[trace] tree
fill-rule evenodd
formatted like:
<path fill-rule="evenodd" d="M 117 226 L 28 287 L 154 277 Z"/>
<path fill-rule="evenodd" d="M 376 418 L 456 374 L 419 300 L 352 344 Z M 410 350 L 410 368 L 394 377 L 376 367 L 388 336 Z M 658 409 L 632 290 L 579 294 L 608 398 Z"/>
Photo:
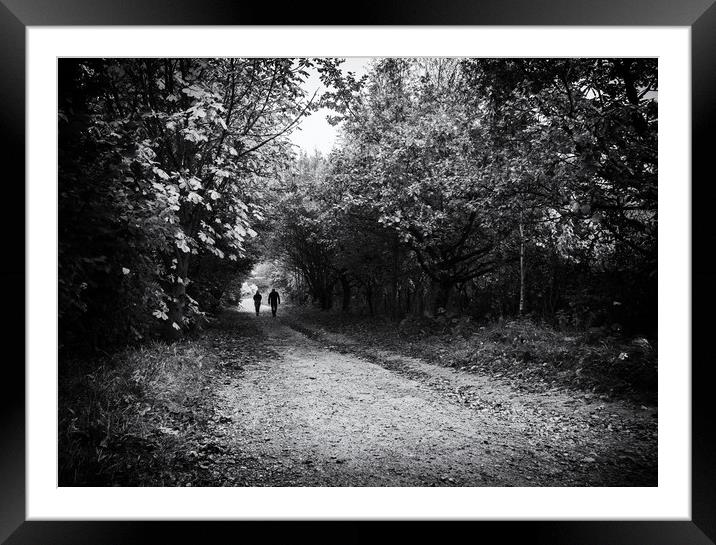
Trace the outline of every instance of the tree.
<path fill-rule="evenodd" d="M 593 270 L 618 271 L 637 275 L 628 283 L 639 286 L 630 308 L 638 307 L 637 300 L 655 300 L 657 202 L 656 197 L 657 75 L 655 59 L 469 59 L 462 62 L 467 86 L 473 90 L 472 96 L 489 110 L 490 130 L 495 149 L 500 149 L 500 162 L 514 179 L 512 184 L 496 186 L 502 203 L 518 203 L 518 211 L 506 206 L 508 223 L 516 223 L 513 218 L 520 217 L 519 225 L 528 229 L 527 239 L 537 248 L 552 248 L 562 259 L 590 263 Z"/>
<path fill-rule="evenodd" d="M 276 212 L 271 216 L 272 232 L 272 254 L 281 256 L 284 264 L 290 269 L 300 274 L 307 283 L 313 300 L 318 302 L 322 309 L 327 310 L 333 306 L 333 289 L 337 279 L 334 257 L 335 248 L 330 214 L 326 214 L 326 208 L 321 201 L 323 177 L 322 170 L 325 166 L 325 160 L 319 155 L 310 158 L 303 153 L 296 163 L 295 167 L 284 174 L 283 185 L 274 186 L 275 203 L 271 208 Z"/>
<path fill-rule="evenodd" d="M 351 107 L 351 114 L 345 117 L 345 146 L 355 159 L 346 173 L 352 184 L 347 190 L 353 203 L 367 204 L 378 212 L 378 222 L 396 233 L 399 244 L 407 246 L 432 284 L 432 311 L 449 305 L 450 297 L 456 285 L 487 273 L 494 264 L 490 256 L 496 242 L 487 228 L 486 200 L 490 193 L 489 181 L 473 160 L 475 143 L 470 137 L 479 127 L 478 122 L 469 116 L 461 96 L 459 63 L 452 60 L 427 60 L 387 59 L 376 63 L 369 77 L 366 91 Z"/>
<path fill-rule="evenodd" d="M 335 66 L 324 73 L 324 82 L 333 86 L 326 99 L 336 112 L 333 121 L 341 126 L 341 145 L 329 157 L 313 160 L 303 156 L 284 175 L 275 235 L 289 268 L 304 279 L 324 308 L 330 307 L 333 297 L 340 294 L 344 311 L 361 294 L 370 314 L 385 313 L 396 319 L 408 313 L 468 312 L 475 315 L 533 315 L 554 321 L 568 313 L 570 322 L 584 326 L 596 320 L 623 321 L 617 308 L 630 306 L 632 323 L 644 324 L 657 313 L 643 301 L 655 301 L 656 225 L 656 65 L 653 60 L 595 59 L 377 59 L 364 79 L 342 74 Z"/>
<path fill-rule="evenodd" d="M 101 296 L 82 287 L 96 285 L 118 294 L 123 291 L 116 279 L 135 282 L 156 317 L 167 324 L 166 335 L 174 338 L 201 313 L 200 302 L 189 297 L 190 271 L 216 271 L 216 267 L 201 266 L 197 261 L 226 260 L 247 263 L 246 242 L 257 233 L 252 226 L 263 217 L 261 202 L 266 179 L 284 168 L 292 154 L 286 136 L 317 103 L 303 91 L 301 84 L 311 66 L 328 67 L 332 61 L 315 63 L 308 59 L 68 59 L 60 62 L 60 218 L 62 235 L 60 244 L 61 314 L 75 324 Z M 94 231 L 104 237 L 97 241 L 81 224 L 83 215 L 95 220 Z"/>

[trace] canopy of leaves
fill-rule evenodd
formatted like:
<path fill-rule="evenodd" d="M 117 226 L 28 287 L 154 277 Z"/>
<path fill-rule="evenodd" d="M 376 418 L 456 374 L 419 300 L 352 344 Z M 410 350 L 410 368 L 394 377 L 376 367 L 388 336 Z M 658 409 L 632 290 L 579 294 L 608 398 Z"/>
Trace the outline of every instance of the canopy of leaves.
<path fill-rule="evenodd" d="M 99 343 L 110 340 L 97 332 L 110 330 L 118 342 L 141 338 L 161 324 L 171 337 L 203 318 L 202 306 L 214 307 L 229 277 L 247 271 L 259 255 L 251 252 L 251 239 L 256 236 L 255 224 L 262 221 L 266 180 L 285 170 L 293 154 L 287 137 L 304 115 L 317 107 L 315 96 L 308 96 L 301 85 L 312 66 L 322 71 L 333 63 L 329 60 L 315 62 L 308 59 L 65 59 L 60 62 L 59 107 L 60 154 L 60 318 L 64 344 L 86 343 L 89 334 Z"/>
<path fill-rule="evenodd" d="M 657 174 L 656 152 L 658 84 L 655 59 L 376 59 L 364 79 L 326 72 L 324 80 L 332 85 L 330 100 L 342 133 L 342 143 L 310 177 L 296 175 L 282 202 L 281 232 L 294 234 L 282 242 L 289 265 L 311 283 L 308 256 L 321 263 L 324 286 L 333 294 L 335 284 L 343 295 L 357 288 L 370 311 L 379 298 L 386 312 L 395 316 L 450 307 L 477 315 L 515 313 L 520 284 L 526 282 L 532 309 L 555 321 L 559 312 L 580 321 L 586 312 L 601 320 L 630 321 L 638 327 L 654 327 L 656 278 Z M 520 273 L 520 256 L 527 256 L 527 281 Z"/>

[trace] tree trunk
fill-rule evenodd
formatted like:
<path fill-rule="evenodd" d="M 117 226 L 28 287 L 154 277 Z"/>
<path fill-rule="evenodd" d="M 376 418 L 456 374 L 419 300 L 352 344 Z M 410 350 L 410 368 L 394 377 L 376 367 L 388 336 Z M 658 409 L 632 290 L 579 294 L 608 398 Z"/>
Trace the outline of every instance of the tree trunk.
<path fill-rule="evenodd" d="M 433 315 L 438 314 L 440 308 L 447 310 L 449 306 L 450 300 L 454 285 L 453 281 L 449 279 L 442 279 L 442 280 L 434 282 L 432 288 L 432 293 L 431 310 Z"/>
<path fill-rule="evenodd" d="M 322 310 L 331 310 L 333 303 L 333 284 L 324 284 L 319 295 L 320 306 Z"/>
<path fill-rule="evenodd" d="M 399 299 L 398 280 L 399 254 L 399 248 L 397 235 L 393 237 L 392 262 L 391 287 L 392 288 L 391 295 L 391 302 L 390 315 L 392 320 L 396 321 L 398 316 Z"/>
<path fill-rule="evenodd" d="M 181 330 L 186 302 L 186 284 L 189 266 L 189 254 L 182 252 L 177 252 L 176 276 L 176 280 L 172 287 L 172 298 L 169 302 L 168 320 L 166 321 L 165 336 L 168 340 L 173 341 L 181 338 Z M 175 323 L 180 328 L 178 329 L 174 326 Z"/>
<path fill-rule="evenodd" d="M 341 274 L 340 279 L 342 291 L 342 311 L 348 312 L 350 308 L 351 296 L 351 288 L 350 283 L 348 279 L 345 274 Z"/>
<path fill-rule="evenodd" d="M 366 299 L 369 310 L 370 316 L 373 317 L 375 316 L 373 301 L 373 293 L 372 284 L 369 282 L 366 287 Z"/>
<path fill-rule="evenodd" d="M 424 287 L 421 282 L 419 285 L 419 291 L 416 291 L 416 302 L 415 315 L 420 316 L 422 315 L 425 309 L 425 291 Z"/>
<path fill-rule="evenodd" d="M 524 256 L 525 252 L 524 235 L 524 229 L 523 224 L 520 220 L 519 228 L 520 236 L 520 284 L 519 307 L 519 315 L 522 316 L 525 310 L 525 275 Z"/>

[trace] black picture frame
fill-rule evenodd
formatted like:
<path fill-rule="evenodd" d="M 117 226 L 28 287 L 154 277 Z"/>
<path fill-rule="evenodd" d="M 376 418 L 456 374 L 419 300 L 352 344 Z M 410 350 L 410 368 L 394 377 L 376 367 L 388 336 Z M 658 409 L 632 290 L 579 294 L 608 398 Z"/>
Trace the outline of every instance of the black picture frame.
<path fill-rule="evenodd" d="M 714 203 L 711 161 L 716 102 L 716 0 L 551 0 L 460 0 L 449 3 L 436 0 L 351 4 L 351 25 L 501 25 L 684 26 L 691 27 L 692 79 L 692 293 L 699 295 L 692 299 L 692 517 L 690 521 L 494 521 L 440 523 L 412 522 L 322 522 L 319 526 L 308 521 L 276 522 L 249 522 L 25 521 L 25 407 L 24 384 L 25 293 L 31 286 L 26 283 L 25 250 L 24 161 L 25 131 L 25 31 L 27 26 L 104 25 L 316 25 L 317 5 L 283 6 L 275 2 L 246 4 L 237 0 L 64 0 L 0 0 L 0 131 L 6 140 L 0 149 L 5 177 L 2 194 L 6 203 L 3 217 L 12 234 L 3 241 L 5 259 L 0 271 L 5 300 L 13 311 L 3 333 L 7 340 L 0 384 L 0 542 L 10 545 L 24 544 L 214 543 L 222 533 L 235 542 L 257 532 L 274 542 L 278 536 L 301 540 L 361 543 L 398 527 L 404 541 L 414 536 L 446 539 L 446 532 L 464 532 L 483 542 L 529 542 L 554 545 L 605 544 L 611 545 L 712 544 L 716 541 L 716 454 L 714 439 L 708 337 L 716 276 L 709 253 L 715 230 L 706 210 Z M 323 24 L 345 24 L 336 5 L 325 10 Z"/>

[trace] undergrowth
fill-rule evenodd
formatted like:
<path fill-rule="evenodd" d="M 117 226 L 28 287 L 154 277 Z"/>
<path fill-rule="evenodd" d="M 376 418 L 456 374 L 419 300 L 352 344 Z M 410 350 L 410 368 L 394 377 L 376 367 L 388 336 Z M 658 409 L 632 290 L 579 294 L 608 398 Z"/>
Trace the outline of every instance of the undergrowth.
<path fill-rule="evenodd" d="M 60 486 L 221 486 L 230 485 L 216 461 L 223 456 L 228 460 L 234 459 L 218 441 L 219 429 L 227 420 L 215 395 L 215 383 L 242 376 L 245 366 L 260 361 L 266 352 L 260 331 L 250 322 L 240 320 L 238 311 L 226 310 L 212 319 L 211 327 L 190 338 L 171 344 L 155 342 L 121 351 L 100 360 L 61 360 L 59 369 L 58 458 Z"/>
<path fill-rule="evenodd" d="M 61 363 L 59 386 L 59 486 L 95 486 L 147 481 L 162 485 L 162 475 L 152 474 L 154 468 L 163 466 L 167 458 L 176 459 L 183 457 L 183 449 L 171 442 L 182 422 L 192 426 L 202 425 L 197 421 L 194 407 L 202 401 L 202 386 L 215 363 L 213 354 L 199 341 L 187 341 L 169 345 L 157 342 L 138 348 L 127 349 L 100 361 L 71 361 Z"/>
<path fill-rule="evenodd" d="M 362 343 L 386 348 L 433 363 L 510 380 L 517 386 L 532 390 L 542 390 L 552 387 L 565 387 L 642 403 L 657 404 L 657 341 L 638 337 L 626 338 L 607 328 L 595 328 L 585 331 L 561 331 L 524 319 L 485 324 L 479 324 L 467 318 L 439 318 L 409 317 L 398 323 L 385 319 L 364 317 L 338 312 L 323 312 L 313 309 L 295 307 L 287 310 L 292 319 L 312 323 L 333 332 L 344 334 Z"/>

